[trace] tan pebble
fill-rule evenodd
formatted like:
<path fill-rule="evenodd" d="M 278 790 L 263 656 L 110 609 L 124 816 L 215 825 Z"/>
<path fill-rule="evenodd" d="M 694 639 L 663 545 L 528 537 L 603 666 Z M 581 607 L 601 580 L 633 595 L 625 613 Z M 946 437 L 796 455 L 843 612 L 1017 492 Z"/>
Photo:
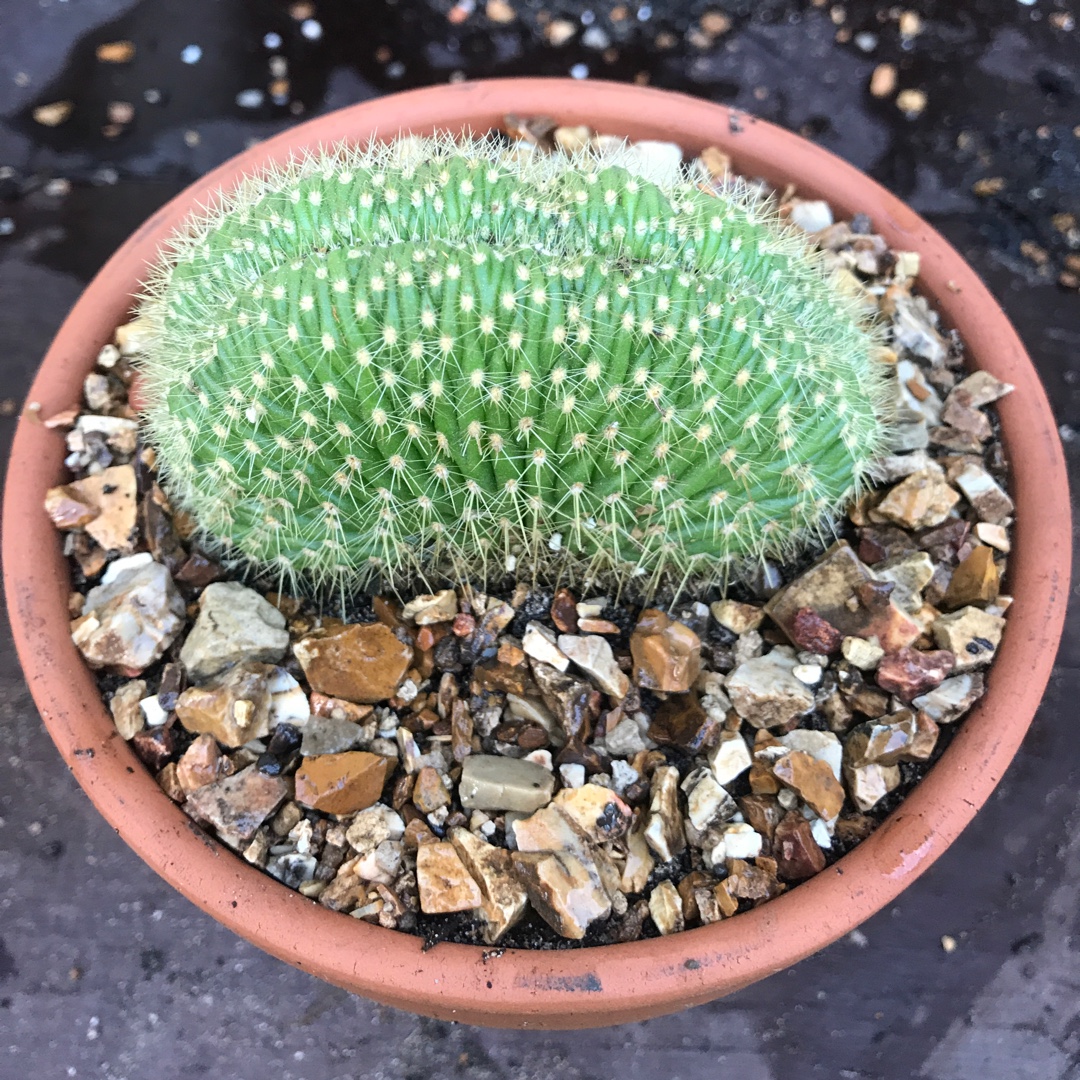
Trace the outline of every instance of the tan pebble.
<path fill-rule="evenodd" d="M 732 165 L 730 156 L 713 145 L 702 150 L 700 157 L 703 164 L 710 176 L 715 179 L 722 179 L 731 173 Z"/>
<path fill-rule="evenodd" d="M 897 74 L 895 66 L 889 63 L 878 64 L 871 76 L 869 87 L 871 95 L 877 98 L 889 97 L 895 90 L 897 81 Z"/>
<path fill-rule="evenodd" d="M 130 62 L 136 54 L 136 48 L 133 42 L 126 40 L 119 40 L 98 45 L 95 51 L 96 58 L 103 63 L 121 64 Z"/>
<path fill-rule="evenodd" d="M 71 114 L 74 108 L 73 102 L 65 100 L 42 105 L 35 108 L 32 114 L 35 121 L 43 126 L 55 127 L 67 120 Z"/>
<path fill-rule="evenodd" d="M 57 529 L 66 530 L 82 528 L 99 516 L 100 510 L 95 506 L 81 499 L 66 484 L 49 489 L 46 493 L 44 508 Z"/>
<path fill-rule="evenodd" d="M 485 10 L 487 17 L 492 21 L 499 24 L 505 24 L 514 21 L 517 17 L 514 8 L 504 0 L 488 0 Z"/>
<path fill-rule="evenodd" d="M 177 780 L 185 792 L 190 792 L 207 785 L 225 776 L 231 775 L 234 771 L 233 762 L 222 754 L 217 742 L 212 735 L 204 734 L 197 737 L 184 753 L 177 764 Z"/>
<path fill-rule="evenodd" d="M 133 465 L 127 464 L 108 468 L 99 473 L 71 483 L 67 489 L 77 501 L 97 509 L 97 514 L 85 526 L 86 532 L 106 551 L 114 551 L 122 554 L 131 552 L 134 547 L 134 534 L 137 518 L 136 481 Z"/>
<path fill-rule="evenodd" d="M 147 685 L 144 680 L 138 679 L 126 683 L 115 692 L 110 702 L 110 708 L 118 733 L 127 741 L 146 726 L 139 703 L 146 694 Z"/>
<path fill-rule="evenodd" d="M 440 914 L 474 909 L 481 905 L 483 897 L 478 886 L 466 869 L 453 844 L 445 840 L 423 844 L 417 849 L 416 877 L 421 909 L 425 914 Z"/>
<path fill-rule="evenodd" d="M 920 115 L 927 105 L 927 96 L 924 91 L 917 89 L 905 89 L 898 94 L 896 100 L 897 107 L 910 118 Z"/>

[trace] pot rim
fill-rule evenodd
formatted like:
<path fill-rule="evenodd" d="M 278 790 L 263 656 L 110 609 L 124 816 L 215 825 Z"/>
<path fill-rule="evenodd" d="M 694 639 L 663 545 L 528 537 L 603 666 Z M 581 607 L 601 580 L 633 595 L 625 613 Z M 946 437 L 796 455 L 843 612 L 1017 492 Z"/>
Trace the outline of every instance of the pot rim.
<path fill-rule="evenodd" d="M 1017 518 L 1008 576 L 1015 600 L 986 691 L 934 768 L 870 837 L 820 874 L 760 908 L 675 936 L 600 947 L 536 951 L 444 944 L 425 952 L 420 938 L 343 917 L 286 888 L 209 837 L 172 803 L 117 732 L 68 633 L 66 563 L 42 503 L 45 489 L 62 480 L 63 441 L 24 412 L 17 426 L 5 489 L 3 525 L 4 585 L 17 649 L 28 684 L 51 736 L 81 787 L 129 846 L 162 877 L 218 921 L 273 955 L 330 982 L 377 1001 L 437 1017 L 505 1027 L 567 1028 L 597 1026 L 654 1016 L 714 999 L 791 965 L 836 940 L 894 899 L 949 846 L 993 790 L 1021 742 L 1046 686 L 1063 625 L 1070 574 L 1071 524 L 1064 457 L 1049 402 L 1022 344 L 991 294 L 957 252 L 918 215 L 851 165 L 792 133 L 733 109 L 668 91 L 597 81 L 521 77 L 436 86 L 382 97 L 317 117 L 254 146 L 201 178 L 155 213 L 124 243 L 92 280 L 57 333 L 29 392 L 45 416 L 70 405 L 98 353 L 124 315 L 159 241 L 199 203 L 267 161 L 283 159 L 299 148 L 401 132 L 488 130 L 507 112 L 554 115 L 564 124 L 586 123 L 601 131 L 676 142 L 692 153 L 712 144 L 731 154 L 737 173 L 763 176 L 775 186 L 794 178 L 802 195 L 825 198 L 841 215 L 865 211 L 893 247 L 920 253 L 919 290 L 961 335 L 975 365 L 1018 387 L 998 405 L 1010 463 Z"/>

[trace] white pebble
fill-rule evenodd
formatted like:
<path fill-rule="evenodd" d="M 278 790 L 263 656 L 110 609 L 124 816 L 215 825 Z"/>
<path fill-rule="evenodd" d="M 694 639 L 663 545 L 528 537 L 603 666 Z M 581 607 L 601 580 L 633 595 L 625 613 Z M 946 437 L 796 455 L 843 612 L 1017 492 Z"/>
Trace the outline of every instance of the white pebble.
<path fill-rule="evenodd" d="M 280 35 L 275 32 L 269 32 L 264 36 L 263 41 L 264 46 L 268 49 L 278 49 L 282 44 L 282 39 Z"/>
<path fill-rule="evenodd" d="M 237 105 L 242 108 L 257 108 L 263 103 L 264 95 L 262 91 L 256 88 L 250 88 L 241 91 L 237 94 L 235 100 Z"/>
<path fill-rule="evenodd" d="M 554 771 L 553 760 L 550 751 L 543 749 L 538 749 L 531 752 L 525 756 L 524 760 L 534 763 L 549 771 Z"/>
<path fill-rule="evenodd" d="M 827 202 L 815 200 L 795 201 L 791 206 L 790 221 L 807 232 L 814 233 L 833 225 L 833 214 Z"/>
<path fill-rule="evenodd" d="M 164 725 L 169 715 L 161 706 L 158 701 L 157 694 L 140 700 L 139 705 L 144 718 L 148 726 L 155 727 Z"/>
<path fill-rule="evenodd" d="M 583 786 L 585 782 L 586 771 L 583 765 L 576 763 L 567 763 L 559 766 L 559 773 L 564 787 L 569 788 L 579 788 Z"/>
<path fill-rule="evenodd" d="M 570 68 L 570 74 L 572 78 L 579 79 L 584 79 L 588 77 L 589 69 L 587 65 L 583 63 L 577 63 Z"/>
<path fill-rule="evenodd" d="M 625 761 L 621 759 L 614 759 L 611 764 L 611 773 L 614 790 L 622 795 L 628 787 L 640 778 L 640 774 Z"/>
<path fill-rule="evenodd" d="M 152 555 L 148 552 L 143 552 L 137 554 L 118 559 L 107 565 L 100 582 L 102 586 L 108 585 L 124 572 L 154 562 Z"/>
<path fill-rule="evenodd" d="M 302 36 L 309 40 L 315 41 L 320 39 L 323 33 L 323 29 L 320 22 L 314 19 L 309 19 L 304 20 L 301 24 L 300 29 Z"/>
<path fill-rule="evenodd" d="M 200 46 L 196 44 L 189 44 L 181 51 L 180 58 L 183 63 L 191 65 L 198 63 L 202 56 L 202 50 Z"/>
<path fill-rule="evenodd" d="M 806 685 L 811 686 L 815 685 L 821 680 L 822 674 L 822 667 L 818 664 L 799 664 L 792 668 L 792 673 L 795 678 Z"/>

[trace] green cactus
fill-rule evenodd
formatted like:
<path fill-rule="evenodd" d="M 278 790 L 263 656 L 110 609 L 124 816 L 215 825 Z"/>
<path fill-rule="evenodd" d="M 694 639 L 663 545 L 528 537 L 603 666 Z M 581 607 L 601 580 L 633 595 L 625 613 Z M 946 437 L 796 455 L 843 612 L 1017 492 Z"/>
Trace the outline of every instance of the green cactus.
<path fill-rule="evenodd" d="M 176 235 L 152 275 L 139 307 L 149 338 L 142 361 L 146 427 L 171 495 L 224 549 L 281 572 L 345 583 L 377 571 L 399 580 L 434 571 L 457 577 L 514 568 L 519 576 L 559 575 L 597 584 L 724 579 L 744 561 L 789 552 L 827 532 L 887 442 L 884 374 L 875 357 L 876 338 L 800 236 L 746 187 L 706 191 L 687 174 L 671 185 L 653 183 L 626 169 L 626 154 L 531 156 L 492 141 L 409 140 L 363 149 L 339 147 L 248 179 Z"/>

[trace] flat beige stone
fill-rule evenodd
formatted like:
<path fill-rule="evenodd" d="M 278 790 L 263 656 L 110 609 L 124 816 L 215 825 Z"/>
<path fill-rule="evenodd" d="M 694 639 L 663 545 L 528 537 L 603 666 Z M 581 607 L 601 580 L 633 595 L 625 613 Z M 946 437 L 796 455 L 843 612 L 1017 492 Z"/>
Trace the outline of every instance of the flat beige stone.
<path fill-rule="evenodd" d="M 470 875 L 452 843 L 444 840 L 422 845 L 417 849 L 417 860 L 416 873 L 421 910 L 428 914 L 440 914 L 470 910 L 481 906 L 483 898 L 480 888 Z"/>

